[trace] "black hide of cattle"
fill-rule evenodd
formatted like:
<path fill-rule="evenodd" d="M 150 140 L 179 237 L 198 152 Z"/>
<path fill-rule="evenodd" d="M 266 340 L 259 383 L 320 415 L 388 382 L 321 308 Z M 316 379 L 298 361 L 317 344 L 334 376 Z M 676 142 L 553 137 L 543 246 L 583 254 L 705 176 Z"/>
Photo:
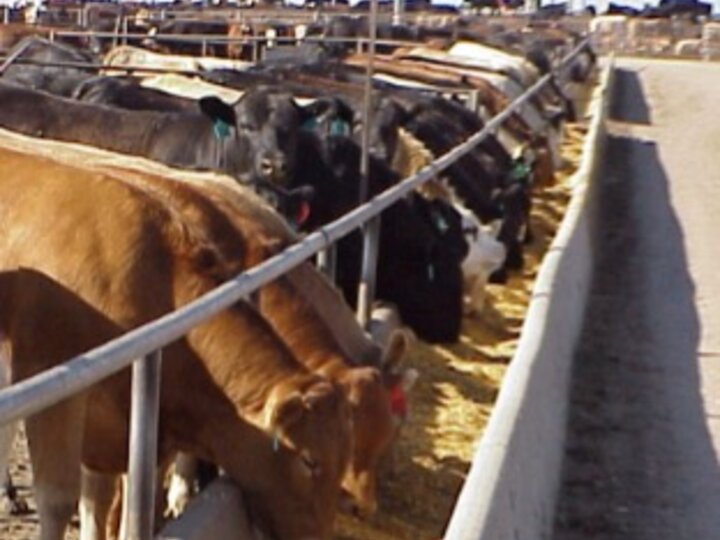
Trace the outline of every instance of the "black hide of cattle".
<path fill-rule="evenodd" d="M 193 100 L 172 95 L 155 89 L 142 87 L 137 79 L 116 77 L 98 76 L 83 80 L 75 89 L 71 96 L 74 99 L 85 102 L 112 106 L 128 110 L 143 110 L 164 112 L 197 111 L 197 103 Z"/>
<path fill-rule="evenodd" d="M 21 63 L 17 60 L 30 60 L 49 63 L 66 62 L 73 62 L 95 64 L 99 63 L 98 58 L 89 53 L 64 44 L 51 42 L 43 38 L 33 36 L 23 39 L 7 53 L 11 55 L 21 48 L 28 46 L 2 74 L 2 82 L 12 83 L 36 90 L 41 90 L 54 94 L 69 97 L 80 83 L 93 75 L 92 71 L 68 67 L 60 67 L 26 64 Z"/>
<path fill-rule="evenodd" d="M 449 342 L 458 340 L 462 315 L 462 280 L 461 263 L 468 249 L 462 230 L 460 216 L 452 207 L 441 201 L 430 202 L 413 193 L 393 205 L 382 216 L 377 277 L 377 298 L 393 302 L 397 305 L 403 320 L 422 338 L 430 342 Z M 293 186 L 312 185 L 316 194 L 305 229 L 311 230 L 346 213 L 358 204 L 360 149 L 356 143 L 347 137 L 331 136 L 321 139 L 309 132 L 300 135 L 298 167 Z M 355 305 L 362 255 L 362 239 L 356 231 L 338 244 L 337 280 L 348 302 Z M 369 192 L 374 195 L 396 183 L 400 179 L 380 161 L 372 159 Z"/>
<path fill-rule="evenodd" d="M 0 84 L 0 126 L 29 135 L 71 142 L 79 142 L 122 153 L 141 156 L 178 168 L 224 172 L 243 182 L 259 181 L 285 184 L 295 168 L 297 135 L 301 125 L 317 114 L 321 114 L 332 108 L 332 101 L 319 100 L 308 107 L 299 107 L 288 95 L 261 88 L 250 91 L 232 108 L 238 125 L 229 125 L 220 119 L 205 115 L 200 110 L 170 113 L 147 111 L 129 111 L 92 104 L 82 103 L 11 85 Z M 217 103 L 220 108 L 229 106 Z"/>
<path fill-rule="evenodd" d="M 503 266 L 495 277 L 495 282 L 503 282 L 508 269 L 520 269 L 523 265 L 522 236 L 531 237 L 529 218 L 531 205 L 530 181 L 527 177 L 516 178 L 517 164 L 494 137 L 489 137 L 471 152 L 446 170 L 448 180 L 455 193 L 482 223 L 487 223 L 494 220 L 501 220 L 498 240 L 504 244 L 508 254 Z M 384 103 L 385 112 L 378 117 L 378 121 L 398 122 L 420 140 L 437 157 L 444 154 L 484 127 L 482 121 L 462 106 L 438 98 L 415 101 L 410 111 L 403 112 L 399 104 L 391 100 Z M 387 128 L 379 132 L 392 132 Z"/>
<path fill-rule="evenodd" d="M 228 36 L 229 28 L 229 22 L 221 20 L 167 20 L 159 23 L 155 28 L 156 33 L 162 35 L 214 35 L 222 37 Z M 207 44 L 205 52 L 200 41 L 177 42 L 165 41 L 158 42 L 149 34 L 143 43 L 150 48 L 158 49 L 175 54 L 192 55 L 198 56 L 205 53 L 211 56 L 226 56 L 227 45 L 223 43 L 213 44 Z"/>

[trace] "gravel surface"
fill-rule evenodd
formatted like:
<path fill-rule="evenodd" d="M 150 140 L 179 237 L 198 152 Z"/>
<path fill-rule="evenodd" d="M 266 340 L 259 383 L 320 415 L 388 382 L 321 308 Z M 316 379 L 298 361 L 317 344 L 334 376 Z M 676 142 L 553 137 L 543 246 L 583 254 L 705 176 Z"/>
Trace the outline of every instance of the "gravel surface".
<path fill-rule="evenodd" d="M 720 152 L 720 66 L 713 64 L 643 60 L 621 60 L 617 74 L 609 144 L 604 158 L 605 170 L 600 181 L 598 254 L 590 303 L 576 360 L 565 465 L 554 540 L 720 540 L 720 267 L 720 245 L 716 237 L 720 228 L 720 173 L 716 162 Z"/>

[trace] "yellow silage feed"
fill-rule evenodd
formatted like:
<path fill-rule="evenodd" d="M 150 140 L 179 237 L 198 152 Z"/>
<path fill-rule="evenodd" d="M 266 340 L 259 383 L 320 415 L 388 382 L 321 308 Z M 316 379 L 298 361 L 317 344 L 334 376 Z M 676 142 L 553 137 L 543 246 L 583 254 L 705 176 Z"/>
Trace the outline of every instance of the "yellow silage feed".
<path fill-rule="evenodd" d="M 479 317 L 465 319 L 460 341 L 454 345 L 431 346 L 419 341 L 409 355 L 408 365 L 418 370 L 420 376 L 410 395 L 410 417 L 381 477 L 379 513 L 366 522 L 342 514 L 338 519 L 335 540 L 433 540 L 441 538 L 472 459 L 475 443 L 485 426 L 507 366 L 514 353 L 538 268 L 563 216 L 570 197 L 567 181 L 579 164 L 586 127 L 571 123 L 566 129 L 562 151 L 565 165 L 557 174 L 557 185 L 539 189 L 533 196 L 532 225 L 535 240 L 525 250 L 525 270 L 512 276 L 506 285 L 489 285 L 485 310 Z"/>

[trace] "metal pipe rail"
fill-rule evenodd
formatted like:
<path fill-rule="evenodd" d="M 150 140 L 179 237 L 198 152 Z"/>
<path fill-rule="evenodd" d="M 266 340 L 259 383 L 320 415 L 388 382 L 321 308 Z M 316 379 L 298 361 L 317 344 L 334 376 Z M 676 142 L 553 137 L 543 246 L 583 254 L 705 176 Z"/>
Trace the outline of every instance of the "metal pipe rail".
<path fill-rule="evenodd" d="M 133 404 L 131 428 L 130 473 L 134 486 L 130 488 L 137 500 L 151 501 L 155 482 L 154 474 L 148 475 L 157 442 L 157 418 L 160 350 L 169 343 L 182 337 L 192 328 L 249 295 L 255 290 L 280 276 L 359 227 L 378 217 L 383 211 L 471 151 L 546 85 L 554 74 L 548 74 L 543 77 L 507 108 L 488 122 L 484 128 L 413 176 L 406 179 L 331 223 L 310 234 L 301 241 L 259 265 L 244 272 L 191 303 L 152 322 L 132 330 L 118 338 L 66 362 L 0 391 L 0 425 L 29 416 L 72 396 L 135 362 L 133 373 Z M 145 524 L 136 522 L 127 537 L 131 540 L 148 540 L 152 522 L 151 512 L 144 512 L 133 504 L 132 512 L 144 514 Z M 562 66 L 571 62 L 585 44 L 587 39 L 563 59 Z M 137 484 L 140 479 L 144 480 L 140 489 Z"/>
<path fill-rule="evenodd" d="M 118 38 L 154 40 L 160 42 L 201 43 L 215 44 L 261 42 L 271 40 L 280 43 L 293 43 L 299 41 L 310 43 L 358 43 L 366 46 L 372 38 L 363 36 L 347 37 L 332 37 L 310 36 L 299 38 L 292 36 L 278 36 L 274 37 L 260 36 L 247 36 L 231 37 L 218 34 L 158 34 L 152 35 L 140 33 L 132 33 L 97 31 L 58 30 L 50 33 L 55 37 L 94 37 L 100 39 L 114 39 Z M 421 44 L 420 42 L 401 40 L 376 40 L 376 44 L 381 45 L 400 46 L 416 46 Z"/>

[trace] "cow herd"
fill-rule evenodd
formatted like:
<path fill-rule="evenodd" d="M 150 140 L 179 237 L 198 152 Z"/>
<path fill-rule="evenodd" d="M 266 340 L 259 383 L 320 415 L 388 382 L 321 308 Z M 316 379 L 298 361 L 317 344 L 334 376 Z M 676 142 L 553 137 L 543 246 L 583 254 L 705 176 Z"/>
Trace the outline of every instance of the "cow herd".
<path fill-rule="evenodd" d="M 541 77 L 580 40 L 559 28 L 512 33 L 476 28 L 466 21 L 459 31 L 411 29 L 412 39 L 431 39 L 380 52 L 376 59 L 368 126 L 363 123 L 363 78 L 368 56 L 349 47 L 301 43 L 255 64 L 225 64 L 165 74 L 123 67 L 116 59 L 150 53 L 133 47 L 104 54 L 20 32 L 0 79 L 0 384 L 28 378 L 190 302 L 351 210 L 361 202 L 363 129 L 369 142 L 367 196 L 379 194 L 460 144 Z M 418 374 L 403 361 L 414 335 L 431 343 L 457 341 L 464 314 L 481 312 L 487 282 L 502 283 L 523 265 L 523 245 L 532 241 L 530 214 L 534 188 L 553 183 L 564 121 L 575 117 L 571 85 L 586 83 L 595 58 L 587 47 L 572 62 L 569 81 L 554 79 L 499 130 L 442 173 L 386 210 L 381 219 L 376 286 L 377 307 L 372 336 L 354 318 L 362 256 L 362 238 L 356 231 L 338 243 L 334 283 L 307 261 L 164 348 L 158 460 L 163 472 L 178 455 L 215 464 L 243 489 L 251 519 L 267 537 L 285 540 L 330 539 L 337 508 L 365 518 L 377 509 L 378 468 L 395 440 L 407 410 L 406 395 Z M 117 480 L 127 467 L 129 373 L 123 372 L 26 420 L 42 540 L 61 540 L 79 502 L 82 538 L 114 537 L 121 506 Z M 337 20 L 314 35 L 358 35 L 360 26 Z M 0 435 L 0 469 L 4 466 L 16 427 L 6 426 Z M 172 63 L 188 51 L 180 47 L 152 57 Z"/>

